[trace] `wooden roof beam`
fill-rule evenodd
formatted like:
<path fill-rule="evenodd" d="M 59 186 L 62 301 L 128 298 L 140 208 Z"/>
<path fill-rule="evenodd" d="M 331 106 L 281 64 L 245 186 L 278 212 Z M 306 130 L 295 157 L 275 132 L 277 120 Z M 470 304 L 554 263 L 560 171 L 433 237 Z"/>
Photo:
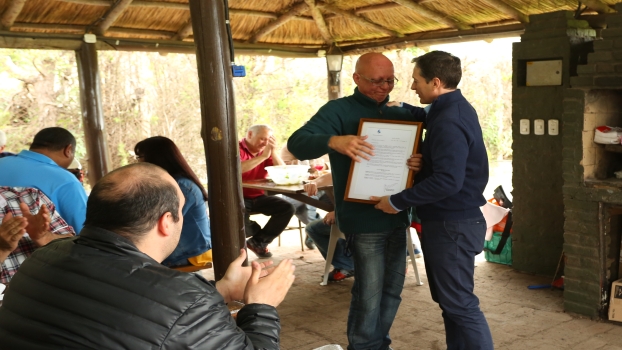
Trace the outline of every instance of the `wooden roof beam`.
<path fill-rule="evenodd" d="M 26 1 L 27 0 L 11 0 L 6 9 L 0 18 L 0 25 L 5 29 L 9 29 L 14 23 L 16 19 L 21 12 Z"/>
<path fill-rule="evenodd" d="M 265 26 L 259 30 L 250 38 L 249 43 L 255 43 L 263 37 L 276 29 L 303 12 L 309 9 L 306 3 L 302 2 L 292 7 L 286 12 L 275 20 L 269 23 Z"/>
<path fill-rule="evenodd" d="M 153 1 L 135 1 L 129 6 L 134 7 L 140 7 L 163 8 L 185 10 L 189 10 L 188 3 L 157 2 Z M 114 4 L 109 0 L 55 0 L 58 1 L 72 3 L 90 6 L 103 6 L 108 7 Z"/>
<path fill-rule="evenodd" d="M 410 0 L 393 0 L 394 2 L 412 10 L 416 12 L 420 15 L 431 19 L 455 29 L 464 30 L 472 29 L 472 27 L 466 24 L 458 22 L 450 18 L 446 15 L 427 8 L 414 1 Z"/>
<path fill-rule="evenodd" d="M 106 14 L 102 22 L 98 26 L 95 31 L 99 35 L 104 36 L 106 32 L 131 4 L 133 0 L 118 0 L 115 4 L 111 6 L 109 10 Z"/>
<path fill-rule="evenodd" d="M 190 19 L 176 34 L 176 35 L 172 37 L 172 40 L 177 40 L 181 41 L 193 34 L 192 20 Z"/>
<path fill-rule="evenodd" d="M 481 0 L 498 10 L 508 15 L 522 23 L 529 23 L 529 17 L 515 8 L 509 5 L 501 0 Z"/>
<path fill-rule="evenodd" d="M 428 47 L 432 45 L 463 42 L 479 40 L 488 40 L 497 38 L 514 37 L 521 35 L 524 31 L 524 24 L 515 24 L 496 26 L 460 31 L 454 31 L 456 30 L 413 34 L 403 38 L 387 40 L 380 42 L 365 43 L 356 45 L 340 45 L 340 49 L 347 55 L 359 55 L 368 52 L 378 52 L 416 46 L 421 46 Z"/>
<path fill-rule="evenodd" d="M 600 14 L 612 13 L 616 13 L 616 11 L 610 7 L 609 6 L 609 5 L 599 0 L 580 0 L 580 2 L 587 6 L 589 8 L 593 10 L 594 10 Z"/>
<path fill-rule="evenodd" d="M 180 10 L 189 10 L 187 3 L 178 3 L 155 1 L 138 1 L 134 0 L 129 6 L 133 8 L 139 7 L 156 8 L 162 8 Z M 259 17 L 272 19 L 276 19 L 280 16 L 277 13 L 251 10 L 233 9 L 229 9 L 229 13 L 235 15 L 243 15 Z M 57 1 L 92 6 L 102 6 L 109 7 L 112 3 L 108 0 L 55 0 Z M 314 21 L 312 17 L 297 16 L 293 19 L 307 21 Z M 330 16 L 325 16 L 326 20 Z"/>
<path fill-rule="evenodd" d="M 329 46 L 333 44 L 334 40 L 327 26 L 323 16 L 319 9 L 316 5 L 316 0 L 305 0 L 305 2 L 308 6 L 310 10 L 312 16 L 317 26 L 320 33 L 324 40 Z"/>
<path fill-rule="evenodd" d="M 387 9 L 392 9 L 398 7 L 402 6 L 401 5 L 393 2 L 389 2 L 389 3 L 380 4 L 376 5 L 372 5 L 359 8 L 354 10 L 354 14 L 358 15 L 362 13 L 379 11 Z"/>
<path fill-rule="evenodd" d="M 318 1 L 315 5 L 319 8 L 342 16 L 361 25 L 366 26 L 372 28 L 389 36 L 396 37 L 403 37 L 404 34 L 388 29 L 375 23 L 370 21 L 363 17 L 357 15 L 352 12 L 346 11 L 333 6 L 323 2 Z"/>

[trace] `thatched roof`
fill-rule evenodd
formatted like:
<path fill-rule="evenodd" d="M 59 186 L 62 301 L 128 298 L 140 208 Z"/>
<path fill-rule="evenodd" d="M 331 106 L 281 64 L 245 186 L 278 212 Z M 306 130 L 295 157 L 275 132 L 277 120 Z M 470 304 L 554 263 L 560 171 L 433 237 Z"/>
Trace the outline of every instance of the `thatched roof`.
<path fill-rule="evenodd" d="M 529 20 L 529 15 L 565 10 L 593 14 L 604 14 L 614 12 L 613 5 L 620 0 L 582 0 L 580 4 L 575 0 L 329 0 L 229 0 L 229 11 L 234 45 L 237 51 L 291 56 L 314 56 L 320 48 L 326 50 L 333 43 L 347 53 L 359 53 L 363 51 L 418 45 L 428 46 L 433 43 L 449 42 L 519 35 Z M 165 51 L 174 52 L 193 52 L 192 31 L 187 0 L 0 0 L 0 47 L 73 48 L 69 42 L 79 40 L 84 33 L 94 33 L 98 35 L 100 49 Z"/>

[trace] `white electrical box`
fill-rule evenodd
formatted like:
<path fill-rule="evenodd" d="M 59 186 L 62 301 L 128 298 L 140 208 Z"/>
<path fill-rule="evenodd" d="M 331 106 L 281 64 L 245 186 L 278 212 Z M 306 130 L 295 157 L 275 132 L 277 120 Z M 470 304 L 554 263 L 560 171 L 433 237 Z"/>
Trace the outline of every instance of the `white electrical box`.
<path fill-rule="evenodd" d="M 95 43 L 97 42 L 97 38 L 96 35 L 92 34 L 84 34 L 84 41 L 87 43 Z"/>
<path fill-rule="evenodd" d="M 526 86 L 555 86 L 562 85 L 562 60 L 550 60 L 548 61 L 530 61 L 526 62 Z"/>
<path fill-rule="evenodd" d="M 537 119 L 535 120 L 534 121 L 534 134 L 537 135 L 544 135 L 545 131 L 544 130 L 544 120 L 542 119 Z"/>
<path fill-rule="evenodd" d="M 551 119 L 549 120 L 548 121 L 548 134 L 554 136 L 559 135 L 559 121 L 555 119 Z"/>
<path fill-rule="evenodd" d="M 522 135 L 526 135 L 530 134 L 530 123 L 529 119 L 521 119 L 520 122 L 520 134 Z"/>

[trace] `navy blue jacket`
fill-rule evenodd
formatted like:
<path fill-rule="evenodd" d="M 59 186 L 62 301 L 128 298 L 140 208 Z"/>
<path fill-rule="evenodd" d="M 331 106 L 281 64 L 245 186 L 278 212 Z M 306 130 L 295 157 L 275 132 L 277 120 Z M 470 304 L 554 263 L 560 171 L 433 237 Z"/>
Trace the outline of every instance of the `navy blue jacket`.
<path fill-rule="evenodd" d="M 401 211 L 409 207 L 417 207 L 417 213 L 422 221 L 450 221 L 480 217 L 483 216 L 479 208 L 486 203 L 483 193 L 488 181 L 489 172 L 487 155 L 476 111 L 464 97 L 458 89 L 440 96 L 433 102 L 427 116 L 422 108 L 404 104 L 405 108 L 409 109 L 415 118 L 425 123 L 426 133 L 420 148 L 423 158 L 423 167 L 416 176 L 414 186 L 390 197 L 391 203 Z"/>

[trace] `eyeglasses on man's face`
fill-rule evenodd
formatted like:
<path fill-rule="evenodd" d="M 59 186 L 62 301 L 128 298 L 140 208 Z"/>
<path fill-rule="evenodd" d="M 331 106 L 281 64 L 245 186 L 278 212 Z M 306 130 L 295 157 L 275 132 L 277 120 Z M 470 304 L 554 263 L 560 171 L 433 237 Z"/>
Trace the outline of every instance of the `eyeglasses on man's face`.
<path fill-rule="evenodd" d="M 371 79 L 362 75 L 358 73 L 357 73 L 360 77 L 366 80 L 376 87 L 380 87 L 384 86 L 385 82 L 388 86 L 393 86 L 395 83 L 399 81 L 397 78 L 388 79 L 384 80 Z"/>

